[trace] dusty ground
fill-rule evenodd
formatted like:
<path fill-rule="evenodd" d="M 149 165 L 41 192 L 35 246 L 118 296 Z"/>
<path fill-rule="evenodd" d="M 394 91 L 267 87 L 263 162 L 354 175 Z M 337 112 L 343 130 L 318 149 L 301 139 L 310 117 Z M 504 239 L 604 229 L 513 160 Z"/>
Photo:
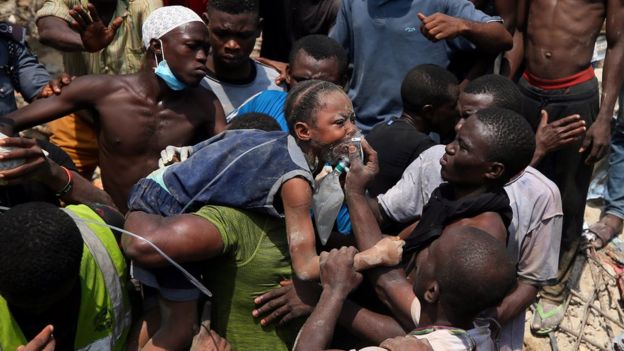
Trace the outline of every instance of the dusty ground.
<path fill-rule="evenodd" d="M 616 320 L 622 321 L 622 314 L 617 312 L 620 301 L 620 295 L 613 279 L 603 273 L 595 274 L 604 282 L 598 285 L 593 279 L 591 269 L 597 266 L 590 267 L 590 264 L 585 264 L 579 281 L 574 290 L 578 292 L 585 302 L 594 292 L 594 287 L 599 285 L 598 292 L 599 299 L 593 300 L 592 305 L 597 309 L 601 309 Z M 584 329 L 582 335 L 586 338 L 601 346 L 600 348 L 584 341 L 580 343 L 579 350 L 591 350 L 610 349 L 610 342 L 612 338 L 609 334 L 616 336 L 624 332 L 624 330 L 610 322 L 593 309 L 589 309 L 587 324 Z M 575 298 L 571 302 L 562 325 L 565 328 L 577 334 L 581 329 L 581 324 L 585 309 L 582 302 Z M 547 350 L 551 349 L 549 338 L 534 337 L 530 332 L 529 327 L 533 312 L 529 311 L 527 315 L 527 322 L 525 326 L 525 344 L 526 350 Z M 574 350 L 577 337 L 562 331 L 555 332 L 558 348 L 561 350 Z M 585 222 L 591 224 L 598 220 L 600 210 L 587 206 L 585 214 Z M 607 266 L 608 271 L 613 274 L 613 269 Z M 608 262 L 608 258 L 602 256 L 603 261 Z M 594 272 L 602 272 L 599 268 Z"/>

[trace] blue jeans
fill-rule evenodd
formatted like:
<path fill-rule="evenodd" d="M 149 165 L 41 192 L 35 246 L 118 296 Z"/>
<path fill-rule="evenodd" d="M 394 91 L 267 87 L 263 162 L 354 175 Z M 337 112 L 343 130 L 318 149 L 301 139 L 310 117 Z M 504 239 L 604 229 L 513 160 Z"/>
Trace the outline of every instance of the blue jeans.
<path fill-rule="evenodd" d="M 613 215 L 624 220 L 624 105 L 624 89 L 622 89 L 619 98 L 620 108 L 618 112 L 618 116 L 615 128 L 612 134 L 610 154 L 608 160 L 609 165 L 608 172 L 607 183 L 604 194 L 605 208 L 604 213 Z"/>

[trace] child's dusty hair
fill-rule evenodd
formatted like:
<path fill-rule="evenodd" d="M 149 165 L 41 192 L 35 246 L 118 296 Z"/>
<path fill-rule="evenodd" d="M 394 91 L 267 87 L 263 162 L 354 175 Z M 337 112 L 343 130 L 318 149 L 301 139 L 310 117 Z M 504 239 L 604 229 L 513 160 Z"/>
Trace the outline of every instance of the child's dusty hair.
<path fill-rule="evenodd" d="M 332 92 L 339 92 L 345 94 L 342 88 L 330 82 L 317 80 L 308 80 L 299 84 L 289 92 L 284 109 L 290 133 L 294 135 L 295 132 L 294 127 L 297 122 L 305 122 L 311 124 L 315 123 L 314 116 L 317 109 L 321 106 L 323 97 Z"/>

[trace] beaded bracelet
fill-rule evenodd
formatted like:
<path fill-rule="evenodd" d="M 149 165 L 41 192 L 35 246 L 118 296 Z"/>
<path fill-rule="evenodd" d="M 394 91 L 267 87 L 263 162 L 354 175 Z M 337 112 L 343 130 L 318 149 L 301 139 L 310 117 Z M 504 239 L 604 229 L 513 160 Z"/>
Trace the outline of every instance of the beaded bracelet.
<path fill-rule="evenodd" d="M 61 197 L 65 195 L 71 191 L 73 187 L 73 177 L 71 171 L 69 171 L 66 167 L 60 166 L 66 173 L 68 178 L 67 184 L 59 191 L 55 194 L 57 198 L 58 197 Z"/>

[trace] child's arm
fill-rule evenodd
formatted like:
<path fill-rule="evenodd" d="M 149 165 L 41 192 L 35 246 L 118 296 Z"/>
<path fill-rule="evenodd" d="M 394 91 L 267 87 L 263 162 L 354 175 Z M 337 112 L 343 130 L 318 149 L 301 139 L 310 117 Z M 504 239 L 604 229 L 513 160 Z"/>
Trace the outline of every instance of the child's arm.
<path fill-rule="evenodd" d="M 301 280 L 307 281 L 312 280 L 318 280 L 320 276 L 319 269 L 319 257 L 316 253 L 314 229 L 310 214 L 310 210 L 312 207 L 312 190 L 309 183 L 305 180 L 301 178 L 293 178 L 282 184 L 281 195 L 283 204 L 286 223 L 286 229 L 290 254 L 293 268 L 295 275 Z"/>
<path fill-rule="evenodd" d="M 296 276 L 300 279 L 306 281 L 319 279 L 319 258 L 316 253 L 314 229 L 310 214 L 312 202 L 312 190 L 308 182 L 301 178 L 294 178 L 285 182 L 282 187 L 281 193 L 286 221 L 286 228 L 292 265 Z M 358 272 L 377 266 L 393 266 L 399 263 L 401 259 L 404 242 L 396 237 L 386 237 L 369 249 L 356 255 L 354 259 L 354 266 Z"/>

